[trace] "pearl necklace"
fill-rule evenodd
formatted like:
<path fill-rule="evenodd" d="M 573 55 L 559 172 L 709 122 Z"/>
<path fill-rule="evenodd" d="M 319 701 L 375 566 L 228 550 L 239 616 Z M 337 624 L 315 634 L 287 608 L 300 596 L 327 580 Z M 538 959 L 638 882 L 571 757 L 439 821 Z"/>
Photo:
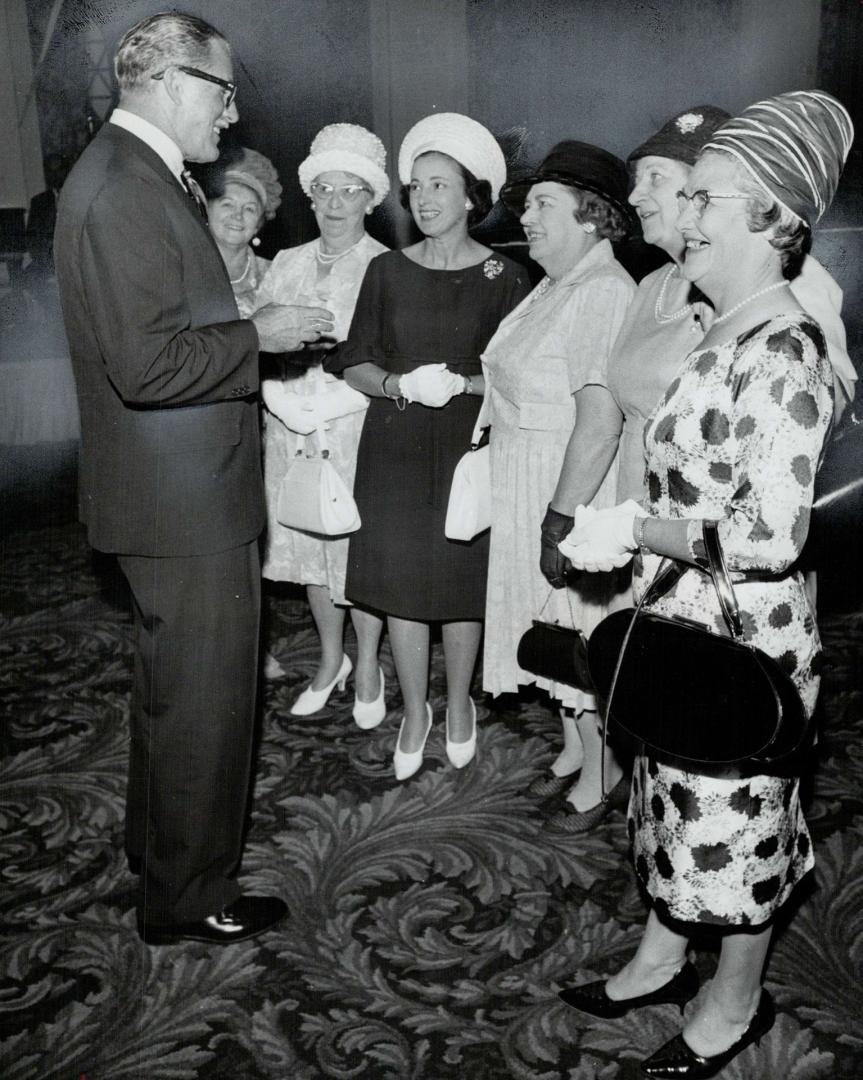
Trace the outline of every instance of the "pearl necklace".
<path fill-rule="evenodd" d="M 235 279 L 229 277 L 229 281 L 232 286 L 241 283 L 248 273 L 251 266 L 251 252 L 247 247 L 246 252 L 246 260 L 244 269 L 241 275 Z"/>
<path fill-rule="evenodd" d="M 324 252 L 319 241 L 316 250 L 316 257 L 319 263 L 323 265 L 329 265 L 343 258 L 357 247 L 362 241 L 363 237 L 361 235 L 360 239 L 348 248 L 341 252 L 333 254 Z"/>
<path fill-rule="evenodd" d="M 672 313 L 667 315 L 662 310 L 664 304 L 666 289 L 668 284 L 672 277 L 676 275 L 677 270 L 677 266 L 672 266 L 666 274 L 662 282 L 661 288 L 656 300 L 654 312 L 656 321 L 661 324 L 675 321 L 685 316 L 693 310 L 693 303 L 688 303 L 683 307 Z"/>
<path fill-rule="evenodd" d="M 713 321 L 714 327 L 725 321 L 749 304 L 758 298 L 777 289 L 785 287 L 788 283 L 784 280 L 776 282 L 752 294 L 721 315 L 718 315 Z"/>

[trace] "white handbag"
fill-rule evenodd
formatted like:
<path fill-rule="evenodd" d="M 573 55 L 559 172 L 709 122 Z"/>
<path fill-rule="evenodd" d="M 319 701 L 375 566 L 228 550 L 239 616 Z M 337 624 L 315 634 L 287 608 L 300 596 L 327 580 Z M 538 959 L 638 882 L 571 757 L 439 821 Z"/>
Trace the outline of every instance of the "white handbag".
<path fill-rule="evenodd" d="M 484 416 L 484 407 L 478 416 L 471 438 L 471 447 L 460 459 L 454 471 L 449 497 L 444 532 L 449 540 L 469 541 L 491 526 L 490 450 L 488 445 L 479 446 Z"/>
<path fill-rule="evenodd" d="M 360 528 L 361 521 L 357 506 L 351 492 L 329 459 L 329 450 L 323 426 L 317 428 L 317 450 L 308 451 L 305 437 L 300 436 L 297 450 L 281 483 L 277 503 L 276 516 L 281 525 L 326 536 L 338 536 L 348 534 Z"/>

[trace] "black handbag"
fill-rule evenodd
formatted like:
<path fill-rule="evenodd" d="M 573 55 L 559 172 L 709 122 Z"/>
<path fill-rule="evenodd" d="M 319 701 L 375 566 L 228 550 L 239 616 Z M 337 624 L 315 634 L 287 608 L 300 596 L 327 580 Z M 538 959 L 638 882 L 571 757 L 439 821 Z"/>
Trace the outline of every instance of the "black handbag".
<path fill-rule="evenodd" d="M 708 566 L 731 637 L 726 637 L 685 618 L 659 615 L 644 608 L 665 593 L 690 567 L 672 562 L 663 563 L 638 606 L 611 614 L 593 630 L 588 646 L 589 671 L 600 695 L 605 697 L 607 718 L 656 752 L 701 765 L 772 764 L 802 748 L 809 728 L 807 714 L 793 681 L 772 657 L 743 640 L 739 609 L 726 568 L 715 522 L 703 523 Z"/>
<path fill-rule="evenodd" d="M 594 691 L 588 665 L 587 640 L 582 632 L 576 628 L 543 621 L 539 618 L 532 621 L 532 625 L 522 636 L 517 647 L 517 660 L 519 667 L 548 680 L 569 685 L 589 693 Z M 552 589 L 539 614 L 545 609 L 552 594 Z M 575 622 L 570 607 L 571 622 Z"/>

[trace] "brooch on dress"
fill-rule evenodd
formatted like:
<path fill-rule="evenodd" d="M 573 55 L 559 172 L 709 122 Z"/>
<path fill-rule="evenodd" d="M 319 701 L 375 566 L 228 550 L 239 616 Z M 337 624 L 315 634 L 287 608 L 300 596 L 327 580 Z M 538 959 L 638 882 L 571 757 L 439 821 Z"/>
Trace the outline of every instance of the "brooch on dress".
<path fill-rule="evenodd" d="M 503 271 L 504 265 L 499 259 L 489 258 L 483 263 L 483 271 L 486 278 L 492 280 L 499 276 Z"/>

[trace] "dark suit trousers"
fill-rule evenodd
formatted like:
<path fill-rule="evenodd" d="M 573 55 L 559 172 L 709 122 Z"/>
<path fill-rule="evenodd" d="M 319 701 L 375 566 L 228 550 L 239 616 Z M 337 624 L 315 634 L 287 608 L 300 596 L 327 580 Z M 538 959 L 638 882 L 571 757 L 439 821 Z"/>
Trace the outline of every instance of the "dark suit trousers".
<path fill-rule="evenodd" d="M 239 866 L 250 781 L 256 696 L 260 607 L 260 568 L 257 541 L 220 553 L 189 557 L 120 556 L 119 562 L 132 590 L 135 632 L 135 663 L 130 723 L 131 737 L 126 824 L 126 852 L 142 859 L 140 915 L 154 924 L 194 921 L 221 910 L 241 894 L 234 877 Z"/>

